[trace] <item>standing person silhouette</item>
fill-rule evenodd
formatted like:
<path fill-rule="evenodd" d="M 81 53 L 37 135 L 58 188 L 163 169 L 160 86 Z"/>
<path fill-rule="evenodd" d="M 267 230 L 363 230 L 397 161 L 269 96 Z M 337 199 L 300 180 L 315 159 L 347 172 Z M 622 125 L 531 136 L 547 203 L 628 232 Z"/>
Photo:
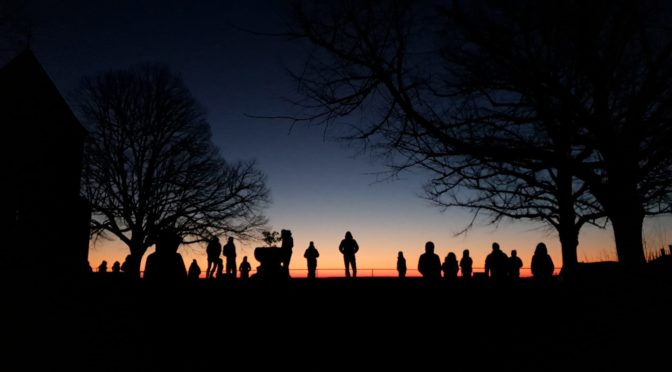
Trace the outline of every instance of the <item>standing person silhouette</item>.
<path fill-rule="evenodd" d="M 112 266 L 112 272 L 115 274 L 119 274 L 120 272 L 120 265 L 119 261 L 115 261 Z"/>
<path fill-rule="evenodd" d="M 547 281 L 551 279 L 555 268 L 546 246 L 545 243 L 541 242 L 536 246 L 535 251 L 532 258 L 531 265 L 531 269 L 533 277 L 538 280 L 543 281 Z"/>
<path fill-rule="evenodd" d="M 98 267 L 98 272 L 101 273 L 106 273 L 107 271 L 107 261 L 105 260 L 104 259 Z"/>
<path fill-rule="evenodd" d="M 187 271 L 182 256 L 177 251 L 182 241 L 181 237 L 174 231 L 169 229 L 159 233 L 155 247 L 155 252 L 149 255 L 147 258 L 145 267 L 144 280 L 153 285 L 168 286 L 172 286 L 179 285 L 186 282 L 187 276 Z"/>
<path fill-rule="evenodd" d="M 459 264 L 462 271 L 462 277 L 467 280 L 471 279 L 472 273 L 473 260 L 470 256 L 470 253 L 468 249 L 463 250 L 463 255 L 461 259 Z"/>
<path fill-rule="evenodd" d="M 397 269 L 399 277 L 400 278 L 404 278 L 406 274 L 407 270 L 406 260 L 404 256 L 402 251 L 398 251 L 397 264 Z"/>
<path fill-rule="evenodd" d="M 126 256 L 124 262 L 121 264 L 120 269 L 121 271 L 125 273 L 129 273 L 130 272 L 130 268 L 131 262 L 130 264 L 131 256 L 130 254 Z"/>
<path fill-rule="evenodd" d="M 440 259 L 438 255 L 434 253 L 435 246 L 433 242 L 428 241 L 425 246 L 425 252 L 419 257 L 418 266 L 418 270 L 422 275 L 426 279 L 430 281 L 435 281 L 440 279 L 441 273 L 441 264 Z"/>
<path fill-rule="evenodd" d="M 520 277 L 520 269 L 521 269 L 523 265 L 522 261 L 517 255 L 517 250 L 513 250 L 511 251 L 511 255 L 509 258 L 509 274 L 512 281 L 517 281 Z"/>
<path fill-rule="evenodd" d="M 244 256 L 239 268 L 240 273 L 240 277 L 243 281 L 249 278 L 249 274 L 251 270 L 251 266 L 247 259 L 247 256 Z"/>
<path fill-rule="evenodd" d="M 312 240 L 309 245 L 304 254 L 307 261 L 308 271 L 307 279 L 315 279 L 316 277 L 317 258 L 319 257 L 319 253 L 314 244 Z"/>
<path fill-rule="evenodd" d="M 444 280 L 448 283 L 454 283 L 457 279 L 457 275 L 459 270 L 458 263 L 456 256 L 453 252 L 449 252 L 445 258 L 444 262 L 441 267 L 444 276 Z"/>
<path fill-rule="evenodd" d="M 208 263 L 206 271 L 206 278 L 213 278 L 219 264 L 220 258 L 222 251 L 221 243 L 217 237 L 212 237 L 207 246 L 206 251 Z"/>
<path fill-rule="evenodd" d="M 487 255 L 485 262 L 485 273 L 486 277 L 490 277 L 495 282 L 501 283 L 505 280 L 508 275 L 508 256 L 500 249 L 500 245 L 495 241 L 492 245 L 492 249 L 491 253 Z"/>
<path fill-rule="evenodd" d="M 226 258 L 226 275 L 231 277 L 235 279 L 237 275 L 236 254 L 236 248 L 234 242 L 234 238 L 229 236 L 228 240 L 223 249 L 223 254 Z"/>
<path fill-rule="evenodd" d="M 281 245 L 282 255 L 281 253 L 282 259 L 282 265 L 285 270 L 288 277 L 289 277 L 289 267 L 291 259 L 292 253 L 292 249 L 294 244 L 292 234 L 290 230 L 283 229 L 281 232 L 281 237 L 282 241 Z"/>
<path fill-rule="evenodd" d="M 198 264 L 196 259 L 193 259 L 193 260 L 188 270 L 187 278 L 191 281 L 197 281 L 201 273 L 201 269 L 199 265 Z"/>
<path fill-rule="evenodd" d="M 345 273 L 347 278 L 351 278 L 350 271 L 350 265 L 352 268 L 352 278 L 356 277 L 357 270 L 356 267 L 356 261 L 355 256 L 359 249 L 358 243 L 354 240 L 352 235 L 350 231 L 345 232 L 345 238 L 341 242 L 339 246 L 339 250 L 343 255 L 345 267 Z"/>

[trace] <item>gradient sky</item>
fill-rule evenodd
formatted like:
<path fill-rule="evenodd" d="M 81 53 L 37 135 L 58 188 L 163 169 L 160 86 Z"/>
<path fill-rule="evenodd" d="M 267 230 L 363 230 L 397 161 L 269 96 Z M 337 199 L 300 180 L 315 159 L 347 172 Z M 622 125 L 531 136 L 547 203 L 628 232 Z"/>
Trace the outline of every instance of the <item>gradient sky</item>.
<path fill-rule="evenodd" d="M 226 159 L 256 159 L 260 168 L 267 174 L 273 202 L 267 213 L 273 230 L 289 229 L 293 232 L 295 244 L 291 268 L 305 269 L 304 250 L 312 239 L 320 253 L 318 269 L 343 267 L 337 247 L 345 232 L 351 231 L 361 248 L 357 258 L 359 268 L 395 268 L 397 251 L 404 251 L 410 269 L 415 269 L 426 240 L 433 240 L 442 259 L 450 250 L 461 256 L 462 249 L 470 249 L 476 267 L 481 267 L 493 241 L 498 241 L 507 254 L 515 248 L 527 268 L 536 243 L 544 240 L 557 267 L 561 265 L 560 246 L 555 234 L 542 226 L 519 222 L 504 223 L 497 227 L 481 225 L 465 236 L 454 237 L 470 220 L 469 212 L 459 210 L 440 211 L 419 197 L 424 174 L 406 174 L 401 180 L 381 182 L 377 173 L 385 170 L 381 163 L 334 140 L 339 133 L 319 127 L 291 127 L 290 123 L 249 117 L 293 114 L 297 110 L 289 102 L 297 89 L 285 70 L 299 67 L 303 49 L 288 40 L 249 33 L 240 29 L 274 32 L 282 31 L 285 20 L 282 2 L 250 0 L 233 4 L 223 1 L 29 1 L 25 2 L 26 16 L 34 22 L 31 47 L 59 89 L 71 101 L 81 77 L 140 63 L 155 62 L 167 64 L 174 72 L 180 73 L 196 98 L 207 108 L 215 142 Z M 616 258 L 611 229 L 584 228 L 580 238 L 579 257 L 581 261 L 612 260 Z M 671 218 L 650 219 L 645 226 L 647 248 L 653 251 L 672 242 Z M 90 263 L 95 268 L 104 258 L 110 267 L 115 260 L 122 261 L 128 251 L 121 243 L 99 241 L 90 248 Z M 195 257 L 205 270 L 204 246 L 181 247 L 186 264 Z M 238 243 L 239 257 L 249 255 L 254 269 L 253 249 L 260 242 Z M 327 275 L 341 275 L 340 270 Z"/>

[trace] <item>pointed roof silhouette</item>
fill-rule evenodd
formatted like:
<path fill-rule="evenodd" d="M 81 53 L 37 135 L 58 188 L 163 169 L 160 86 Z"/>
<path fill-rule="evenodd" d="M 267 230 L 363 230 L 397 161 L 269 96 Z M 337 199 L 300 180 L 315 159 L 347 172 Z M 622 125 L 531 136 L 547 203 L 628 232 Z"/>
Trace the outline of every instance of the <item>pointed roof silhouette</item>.
<path fill-rule="evenodd" d="M 45 111 L 58 118 L 63 124 L 57 130 L 61 131 L 65 130 L 74 134 L 83 135 L 86 131 L 74 114 L 30 48 L 26 48 L 0 70 L 0 91 L 3 99 L 8 99 L 11 104 L 10 109 L 14 112 L 20 112 L 23 120 L 33 122 L 38 119 Z"/>

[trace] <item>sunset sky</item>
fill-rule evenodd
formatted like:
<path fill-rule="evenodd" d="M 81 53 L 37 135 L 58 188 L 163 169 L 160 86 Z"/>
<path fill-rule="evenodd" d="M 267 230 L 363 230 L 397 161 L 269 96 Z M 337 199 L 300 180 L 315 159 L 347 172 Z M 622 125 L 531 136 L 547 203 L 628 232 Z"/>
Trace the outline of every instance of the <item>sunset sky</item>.
<path fill-rule="evenodd" d="M 242 29 L 271 33 L 282 31 L 285 19 L 281 2 L 257 1 L 231 2 L 215 1 L 25 1 L 25 14 L 33 23 L 32 49 L 61 92 L 73 104 L 75 90 L 81 77 L 140 63 L 163 63 L 182 76 L 196 98 L 207 110 L 215 142 L 227 160 L 257 159 L 259 168 L 267 174 L 273 202 L 267 213 L 273 230 L 292 229 L 295 244 L 291 268 L 304 269 L 306 265 L 303 253 L 311 240 L 320 252 L 318 268 L 342 269 L 343 263 L 337 248 L 346 231 L 351 231 L 361 248 L 357 258 L 359 268 L 394 269 L 398 250 L 404 251 L 410 269 L 415 269 L 426 240 L 434 241 L 441 259 L 451 250 L 460 257 L 463 249 L 470 249 L 476 267 L 481 267 L 493 241 L 497 241 L 508 255 L 515 248 L 527 268 L 536 243 L 545 241 L 557 268 L 561 266 L 560 245 L 555 234 L 542 226 L 521 222 L 506 222 L 497 227 L 481 225 L 464 236 L 455 236 L 471 219 L 469 212 L 462 210 L 440 211 L 419 197 L 425 174 L 409 173 L 394 181 L 384 180 L 379 173 L 386 170 L 380 161 L 334 140 L 339 134 L 337 128 L 291 126 L 289 122 L 255 118 L 251 116 L 290 115 L 298 111 L 289 101 L 296 94 L 296 86 L 285 70 L 299 68 L 303 51 L 297 44 L 281 38 L 255 35 Z M 580 238 L 579 261 L 616 260 L 611 228 L 604 230 L 585 228 Z M 645 227 L 647 248 L 652 252 L 672 243 L 672 218 L 649 219 Z M 128 249 L 117 242 L 99 241 L 91 245 L 89 259 L 95 269 L 104 258 L 110 265 L 116 260 L 123 261 Z M 187 264 L 195 257 L 205 271 L 204 247 L 194 245 L 180 249 Z M 261 242 L 237 243 L 239 259 L 248 254 L 254 269 L 253 248 Z M 341 270 L 326 275 L 342 275 Z"/>

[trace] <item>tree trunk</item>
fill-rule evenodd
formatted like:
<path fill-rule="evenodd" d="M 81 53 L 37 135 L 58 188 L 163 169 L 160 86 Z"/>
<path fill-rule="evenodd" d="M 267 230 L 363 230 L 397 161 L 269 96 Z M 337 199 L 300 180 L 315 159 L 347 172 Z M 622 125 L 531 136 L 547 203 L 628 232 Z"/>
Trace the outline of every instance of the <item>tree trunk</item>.
<path fill-rule="evenodd" d="M 140 267 L 142 259 L 148 247 L 144 244 L 140 242 L 132 242 L 129 246 L 130 250 L 129 266 L 129 276 L 136 279 L 140 279 Z"/>
<path fill-rule="evenodd" d="M 607 153 L 613 156 L 606 157 L 608 162 L 606 182 L 592 185 L 593 193 L 603 207 L 612 224 L 619 263 L 628 268 L 636 268 L 641 266 L 646 262 L 642 240 L 643 236 L 643 224 L 645 213 L 644 203 L 639 189 L 637 176 L 638 170 L 637 157 L 631 154 L 637 154 L 637 150 L 632 150 L 625 146 L 618 146 Z"/>
<path fill-rule="evenodd" d="M 556 197 L 558 201 L 559 215 L 559 219 L 557 228 L 561 244 L 562 260 L 562 275 L 568 275 L 575 269 L 578 264 L 577 250 L 578 244 L 578 236 L 581 225 L 578 225 L 575 207 L 575 202 L 573 194 L 573 176 L 567 167 L 560 165 L 557 170 L 557 193 Z"/>
<path fill-rule="evenodd" d="M 579 230 L 574 223 L 572 226 L 559 230 L 559 236 L 561 244 L 562 260 L 562 265 L 561 274 L 564 276 L 570 275 L 574 272 L 578 265 L 578 256 L 577 254 Z"/>
<path fill-rule="evenodd" d="M 629 268 L 635 268 L 641 266 L 646 262 L 642 240 L 643 236 L 643 224 L 645 212 L 636 184 L 628 177 L 627 172 L 612 172 L 617 174 L 616 178 L 612 176 L 606 186 L 605 193 L 596 193 L 596 196 L 605 209 L 606 213 L 612 224 L 619 263 Z"/>
<path fill-rule="evenodd" d="M 617 210 L 609 214 L 613 229 L 617 253 L 619 261 L 627 267 L 637 267 L 642 265 L 646 262 L 642 240 L 644 213 L 642 206 L 631 205 L 626 202 L 617 206 Z"/>

